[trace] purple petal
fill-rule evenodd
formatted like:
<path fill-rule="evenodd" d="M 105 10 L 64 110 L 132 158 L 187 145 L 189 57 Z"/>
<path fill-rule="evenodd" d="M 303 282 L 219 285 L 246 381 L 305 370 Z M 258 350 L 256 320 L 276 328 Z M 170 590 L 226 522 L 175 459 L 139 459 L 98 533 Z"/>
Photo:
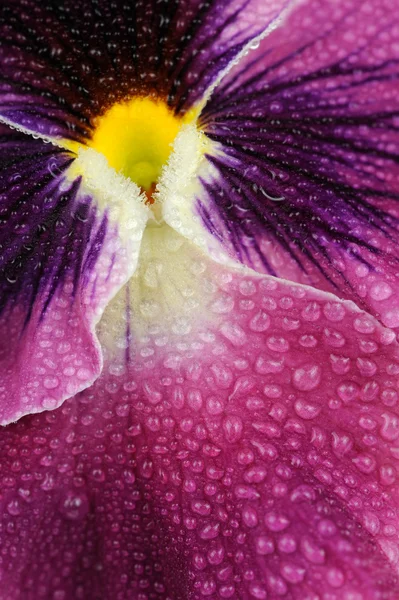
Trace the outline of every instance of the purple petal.
<path fill-rule="evenodd" d="M 354 301 L 376 315 L 389 327 L 399 326 L 399 314 L 397 306 L 399 257 L 398 242 L 399 156 L 399 104 L 397 91 L 399 83 L 399 56 L 398 1 L 312 0 L 298 5 L 283 26 L 269 36 L 233 70 L 213 95 L 202 116 L 202 126 L 215 145 L 209 153 L 209 169 L 203 173 L 203 190 L 194 209 L 210 233 L 221 240 L 234 256 L 258 270 L 331 291 Z"/>
<path fill-rule="evenodd" d="M 216 266 L 172 238 L 154 237 L 155 261 L 143 263 L 130 286 L 128 307 L 125 303 L 126 289 L 110 308 L 100 327 L 100 338 L 107 355 L 105 369 L 94 385 L 52 412 L 26 418 L 2 431 L 0 469 L 2 485 L 2 584 L 9 600 L 112 598 L 193 600 L 235 598 L 246 600 L 287 598 L 393 600 L 399 595 L 397 534 L 398 486 L 397 464 L 399 348 L 391 333 L 366 314 L 328 294 L 268 278 L 242 274 Z M 197 273 L 198 290 L 189 294 L 180 268 Z M 177 298 L 184 298 L 179 306 L 180 320 L 167 301 L 174 288 Z M 169 270 L 177 275 L 156 286 L 156 273 Z M 126 352 L 126 318 L 130 324 L 130 350 Z M 183 321 L 191 313 L 191 331 Z M 115 337 L 112 349 L 108 346 L 109 336 Z"/>
<path fill-rule="evenodd" d="M 67 170 L 74 159 L 73 155 L 3 127 L 0 133 L 0 208 L 1 212 L 0 235 L 0 424 L 6 424 L 26 414 L 56 407 L 64 400 L 91 384 L 101 371 L 101 352 L 94 329 L 106 304 L 130 274 L 132 261 L 115 226 L 82 187 L 80 177 L 74 180 L 67 176 Z"/>
<path fill-rule="evenodd" d="M 212 0 L 204 2 L 198 0 L 136 1 L 92 2 L 85 0 L 78 5 L 73 3 L 37 2 L 18 0 L 3 3 L 0 14 L 0 35 L 2 42 L 0 61 L 2 72 L 0 83 L 0 115 L 12 123 L 43 135 L 83 141 L 91 136 L 95 117 L 117 102 L 136 96 L 148 95 L 164 99 L 178 113 L 186 111 L 202 98 L 202 94 L 251 39 L 261 33 L 278 16 L 290 0 L 270 0 L 266 3 L 256 0 Z"/>

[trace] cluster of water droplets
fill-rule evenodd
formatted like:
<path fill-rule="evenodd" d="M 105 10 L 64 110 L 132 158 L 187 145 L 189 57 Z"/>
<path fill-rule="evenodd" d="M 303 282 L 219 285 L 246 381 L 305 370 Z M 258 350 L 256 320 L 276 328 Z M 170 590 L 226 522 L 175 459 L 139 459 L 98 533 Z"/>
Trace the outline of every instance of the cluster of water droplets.
<path fill-rule="evenodd" d="M 100 330 L 106 361 L 102 377 L 90 388 L 52 412 L 31 417 L 5 431 L 1 442 L 1 482 L 5 516 L 0 535 L 3 577 L 11 598 L 60 600 L 113 597 L 117 600 L 226 599 L 320 598 L 324 600 L 394 598 L 399 586 L 390 564 L 398 563 L 396 496 L 399 425 L 396 388 L 399 369 L 393 336 L 370 317 L 331 297 L 306 288 L 232 271 L 195 259 L 171 238 L 151 263 L 144 261 L 131 283 L 131 307 L 122 320 L 120 306 L 110 307 Z M 166 311 L 171 290 L 165 290 L 165 273 L 180 269 L 195 270 L 198 286 L 189 293 L 184 275 L 172 281 L 180 298 L 179 311 Z M 191 328 L 175 325 L 191 310 Z M 147 306 L 161 303 L 164 321 Z M 110 350 L 109 337 L 124 335 Z M 130 313 L 132 327 L 128 336 L 124 327 Z M 133 325 L 141 310 L 140 326 Z"/>

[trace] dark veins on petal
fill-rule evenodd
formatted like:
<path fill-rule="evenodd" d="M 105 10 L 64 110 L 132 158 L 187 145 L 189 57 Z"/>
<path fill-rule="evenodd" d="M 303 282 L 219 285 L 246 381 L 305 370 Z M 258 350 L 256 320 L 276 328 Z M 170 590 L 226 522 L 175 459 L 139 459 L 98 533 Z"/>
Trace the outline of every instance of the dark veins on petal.
<path fill-rule="evenodd" d="M 353 266 L 380 272 L 393 281 L 399 267 L 397 247 L 399 183 L 399 64 L 397 11 L 373 2 L 371 12 L 359 2 L 336 2 L 315 0 L 297 10 L 284 26 L 274 32 L 230 74 L 213 95 L 202 116 L 201 124 L 210 139 L 220 144 L 223 150 L 208 156 L 214 175 L 203 179 L 204 196 L 197 201 L 197 210 L 208 229 L 227 245 L 241 261 L 266 272 L 341 292 L 359 303 L 361 294 Z"/>
<path fill-rule="evenodd" d="M 93 117 L 102 113 L 114 103 L 136 95 L 151 95 L 164 99 L 178 113 L 184 112 L 194 104 L 222 69 L 226 67 L 247 42 L 264 29 L 277 16 L 288 0 L 272 0 L 263 6 L 254 0 L 156 0 L 122 1 L 85 0 L 80 3 L 18 1 L 3 3 L 0 14 L 0 36 L 2 40 L 0 55 L 2 70 L 0 81 L 0 114 L 13 122 L 46 134 L 58 135 L 82 141 L 92 133 Z M 241 14 L 246 15 L 246 21 L 240 25 Z"/>
<path fill-rule="evenodd" d="M 107 244 L 115 232 L 109 225 L 107 212 L 100 214 L 91 196 L 82 188 L 80 177 L 73 179 L 67 175 L 68 168 L 74 158 L 72 154 L 0 124 L 0 424 L 4 425 L 19 418 L 24 414 L 56 407 L 66 398 L 81 390 L 99 374 L 102 360 L 91 327 L 108 294 L 113 292 L 112 255 L 104 260 Z M 93 296 L 93 290 L 98 288 L 103 292 Z M 103 259 L 101 273 L 99 267 L 100 254 Z M 54 351 L 55 339 L 58 349 Z"/>
<path fill-rule="evenodd" d="M 40 296 L 42 310 L 45 311 L 58 287 L 67 280 L 72 281 L 74 291 L 81 282 L 82 272 L 87 276 L 95 263 L 105 236 L 107 221 L 106 216 L 96 224 L 96 210 L 90 197 L 78 196 L 80 181 L 67 182 L 63 174 L 74 158 L 70 154 L 18 133 L 3 128 L 0 133 L 0 315 L 8 307 L 22 304 L 28 321 L 36 299 Z"/>

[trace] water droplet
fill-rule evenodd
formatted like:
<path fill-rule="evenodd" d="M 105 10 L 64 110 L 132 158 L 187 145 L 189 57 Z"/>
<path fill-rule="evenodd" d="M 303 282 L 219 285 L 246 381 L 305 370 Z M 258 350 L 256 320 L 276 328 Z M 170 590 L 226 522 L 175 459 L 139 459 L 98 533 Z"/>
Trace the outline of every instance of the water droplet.
<path fill-rule="evenodd" d="M 84 518 L 88 514 L 89 510 L 89 502 L 88 498 L 85 493 L 75 490 L 67 490 L 64 494 L 60 501 L 59 508 L 60 511 L 66 519 L 74 521 L 78 521 Z"/>
<path fill-rule="evenodd" d="M 321 370 L 319 366 L 312 364 L 308 364 L 296 369 L 293 375 L 293 384 L 298 390 L 303 391 L 310 391 L 316 388 L 319 384 L 321 380 Z"/>

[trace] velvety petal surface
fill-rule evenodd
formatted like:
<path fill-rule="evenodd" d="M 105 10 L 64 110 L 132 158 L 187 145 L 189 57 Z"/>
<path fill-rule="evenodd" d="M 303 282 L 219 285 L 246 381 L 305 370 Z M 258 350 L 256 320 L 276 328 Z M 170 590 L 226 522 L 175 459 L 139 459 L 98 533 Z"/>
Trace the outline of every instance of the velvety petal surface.
<path fill-rule="evenodd" d="M 3 2 L 0 11 L 1 63 L 0 94 L 0 115 L 15 124 L 44 135 L 83 141 L 92 135 L 93 119 L 115 103 L 136 96 L 154 96 L 165 100 L 178 113 L 184 112 L 201 99 L 204 92 L 250 40 L 266 30 L 291 0 L 173 0 L 125 2 L 121 0 L 70 3 L 14 0 Z"/>
<path fill-rule="evenodd" d="M 29 417 L 1 431 L 1 580 L 4 600 L 71 599 L 147 600 L 254 599 L 393 600 L 398 597 L 398 508 L 397 469 L 399 428 L 397 382 L 399 370 L 398 347 L 393 334 L 352 304 L 340 302 L 334 296 L 305 287 L 215 265 L 167 227 L 146 229 L 140 264 L 129 285 L 108 307 L 98 331 L 105 353 L 105 369 L 95 384 L 54 411 Z"/>
<path fill-rule="evenodd" d="M 398 286 L 399 112 L 398 88 L 399 40 L 399 1 L 310 0 L 299 4 L 284 24 L 262 41 L 258 49 L 248 54 L 219 85 L 202 113 L 200 125 L 212 143 L 208 149 L 208 162 L 200 173 L 202 187 L 197 189 L 192 208 L 194 217 L 201 220 L 204 229 L 236 258 L 258 270 L 330 291 L 351 299 L 373 313 L 388 327 L 399 326 Z"/>
<path fill-rule="evenodd" d="M 101 371 L 101 350 L 95 334 L 95 327 L 107 302 L 125 282 L 135 266 L 140 237 L 146 220 L 146 208 L 134 205 L 135 198 L 128 197 L 131 208 L 124 210 L 122 194 L 116 182 L 113 189 L 118 195 L 118 208 L 106 196 L 106 186 L 101 193 L 82 182 L 82 177 L 70 170 L 78 163 L 76 156 L 2 126 L 0 133 L 0 423 L 4 424 L 17 419 L 22 415 L 56 407 L 64 400 L 91 384 Z"/>

